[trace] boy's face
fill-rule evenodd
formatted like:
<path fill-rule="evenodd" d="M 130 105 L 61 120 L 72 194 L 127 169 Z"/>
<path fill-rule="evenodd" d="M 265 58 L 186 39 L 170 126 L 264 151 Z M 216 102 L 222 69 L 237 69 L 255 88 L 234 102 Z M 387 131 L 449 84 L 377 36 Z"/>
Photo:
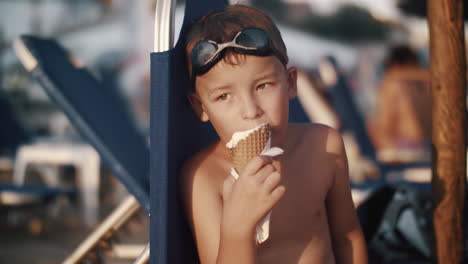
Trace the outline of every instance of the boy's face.
<path fill-rule="evenodd" d="M 248 55 L 228 58 L 228 62 L 221 60 L 206 73 L 196 78 L 196 92 L 189 95 L 193 107 L 202 121 L 210 121 L 223 142 L 228 142 L 234 132 L 251 129 L 263 123 L 269 123 L 273 133 L 272 143 L 276 145 L 285 131 L 288 121 L 288 111 L 289 99 L 296 97 L 296 80 L 297 72 L 295 68 L 286 69 L 275 56 L 262 57 Z"/>

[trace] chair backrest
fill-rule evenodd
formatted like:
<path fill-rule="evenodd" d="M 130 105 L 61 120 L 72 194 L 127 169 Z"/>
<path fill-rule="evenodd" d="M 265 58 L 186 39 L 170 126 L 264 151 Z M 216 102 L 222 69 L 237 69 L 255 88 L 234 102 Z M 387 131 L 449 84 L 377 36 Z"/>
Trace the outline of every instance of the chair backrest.
<path fill-rule="evenodd" d="M 194 263 L 199 262 L 191 233 L 184 215 L 179 197 L 179 170 L 181 165 L 186 158 L 216 138 L 213 128 L 209 124 L 204 124 L 198 120 L 190 106 L 186 96 L 190 84 L 188 76 L 184 53 L 184 35 L 190 22 L 211 10 L 228 5 L 226 0 L 215 0 L 197 1 L 191 0 L 186 2 L 185 16 L 180 36 L 174 48 L 164 52 L 155 52 L 151 54 L 151 208 L 151 226 L 150 235 L 151 241 L 150 257 L 151 263 L 165 264 Z"/>
<path fill-rule="evenodd" d="M 289 122 L 292 123 L 309 123 L 312 121 L 309 117 L 305 112 L 303 107 L 298 97 L 295 98 L 289 101 Z"/>
<path fill-rule="evenodd" d="M 54 40 L 30 36 L 23 36 L 15 42 L 15 51 L 24 66 L 39 82 L 53 101 L 62 109 L 78 132 L 98 151 L 102 159 L 109 167 L 111 171 L 127 189 L 130 193 L 134 195 L 144 208 L 149 212 L 149 149 L 145 139 L 138 129 L 135 121 L 130 119 L 127 110 L 116 97 L 114 93 L 105 88 L 91 75 L 89 71 L 79 65 L 70 53 Z"/>
<path fill-rule="evenodd" d="M 352 91 L 344 75 L 338 68 L 336 60 L 332 57 L 325 58 L 326 59 L 334 71 L 337 80 L 330 90 L 330 94 L 334 108 L 339 117 L 342 125 L 342 129 L 350 131 L 355 137 L 359 145 L 364 156 L 376 160 L 376 152 L 374 147 L 367 132 L 364 118 L 360 112 L 354 99 Z"/>

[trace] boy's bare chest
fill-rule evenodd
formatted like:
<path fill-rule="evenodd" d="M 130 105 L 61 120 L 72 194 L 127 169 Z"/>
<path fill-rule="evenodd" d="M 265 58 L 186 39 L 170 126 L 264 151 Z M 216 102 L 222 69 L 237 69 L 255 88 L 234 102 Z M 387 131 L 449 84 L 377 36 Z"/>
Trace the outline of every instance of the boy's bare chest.
<path fill-rule="evenodd" d="M 312 235 L 318 230 L 326 229 L 327 221 L 327 215 L 325 205 L 326 194 L 330 186 L 333 173 L 332 168 L 323 162 L 315 161 L 309 162 L 297 162 L 283 165 L 281 169 L 282 179 L 282 183 L 286 188 L 286 192 L 283 198 L 274 208 L 271 218 L 272 232 L 272 236 L 278 236 L 278 238 L 287 238 L 306 239 Z"/>
<path fill-rule="evenodd" d="M 286 193 L 273 209 L 270 221 L 270 236 L 268 240 L 257 248 L 258 263 L 334 263 L 327 213 L 325 203 L 327 193 L 333 181 L 334 167 L 334 159 L 321 152 L 310 153 L 310 148 L 305 147 L 294 152 L 294 157 L 280 163 L 274 162 L 275 167 L 281 172 L 282 182 L 286 189 Z M 217 184 L 220 197 L 224 180 L 228 177 L 231 166 L 230 161 L 225 161 L 218 174 L 223 176 L 217 178 Z"/>
<path fill-rule="evenodd" d="M 270 222 L 270 237 L 268 241 L 259 246 L 259 258 L 265 260 L 265 263 L 276 263 L 275 261 L 284 258 L 290 259 L 297 258 L 308 258 L 308 260 L 313 260 L 317 263 L 324 263 L 320 260 L 325 258 L 331 254 L 331 246 L 327 214 L 326 210 L 325 201 L 327 192 L 330 186 L 333 173 L 332 167 L 318 160 L 316 161 L 287 164 L 280 169 L 283 176 L 283 183 L 286 188 L 286 194 L 278 204 L 273 209 Z M 278 263 L 287 263 L 279 261 Z"/>

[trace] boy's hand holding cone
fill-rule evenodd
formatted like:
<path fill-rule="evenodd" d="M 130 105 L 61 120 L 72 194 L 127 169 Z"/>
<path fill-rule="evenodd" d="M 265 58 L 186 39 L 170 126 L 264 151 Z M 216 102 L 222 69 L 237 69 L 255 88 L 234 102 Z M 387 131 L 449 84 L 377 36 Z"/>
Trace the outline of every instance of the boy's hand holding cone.
<path fill-rule="evenodd" d="M 255 128 L 247 131 L 242 131 L 234 133 L 231 140 L 225 145 L 230 149 L 234 167 L 231 171 L 231 175 L 237 180 L 252 159 L 260 155 L 273 157 L 282 154 L 283 150 L 279 148 L 270 148 L 271 140 L 271 133 L 269 124 L 263 124 Z M 262 243 L 268 239 L 269 235 L 269 220 L 271 213 L 270 211 L 263 220 L 259 222 L 256 228 L 256 240 L 258 243 Z"/>

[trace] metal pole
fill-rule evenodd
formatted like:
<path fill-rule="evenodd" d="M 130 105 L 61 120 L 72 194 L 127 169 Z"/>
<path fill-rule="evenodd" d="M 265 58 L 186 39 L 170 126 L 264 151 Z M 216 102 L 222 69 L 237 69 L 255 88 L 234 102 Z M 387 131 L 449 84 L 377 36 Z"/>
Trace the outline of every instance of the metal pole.
<path fill-rule="evenodd" d="M 432 111 L 433 120 L 432 131 L 432 156 L 433 160 L 432 177 L 433 212 L 435 239 L 435 245 L 434 260 L 438 263 L 463 263 L 464 240 L 463 236 L 464 226 L 463 212 L 466 183 L 466 70 L 464 42 L 463 0 L 428 0 L 428 15 L 430 38 L 430 64 L 432 96 L 433 100 Z"/>
<path fill-rule="evenodd" d="M 154 52 L 163 52 L 168 50 L 174 46 L 174 35 L 175 7 L 176 1 L 168 0 L 156 0 L 155 15 L 155 23 L 154 46 Z"/>

